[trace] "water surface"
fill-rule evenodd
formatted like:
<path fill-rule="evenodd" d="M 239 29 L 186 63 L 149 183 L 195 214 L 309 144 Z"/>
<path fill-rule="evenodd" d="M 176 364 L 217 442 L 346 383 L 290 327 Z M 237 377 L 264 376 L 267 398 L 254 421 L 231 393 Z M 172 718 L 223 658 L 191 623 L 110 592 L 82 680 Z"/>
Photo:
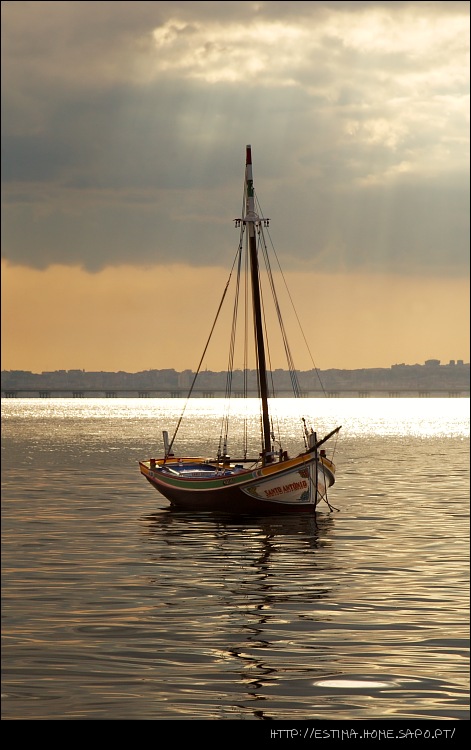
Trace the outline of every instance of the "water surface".
<path fill-rule="evenodd" d="M 339 511 L 310 517 L 237 518 L 169 511 L 168 502 L 139 475 L 138 460 L 161 451 L 161 429 L 172 429 L 182 409 L 180 399 L 2 399 L 2 719 L 307 720 L 469 720 L 469 399 L 330 399 L 277 400 L 278 419 L 287 430 L 291 450 L 300 431 L 299 409 L 317 416 L 319 433 L 343 424 L 336 447 L 337 481 L 328 499 Z M 213 453 L 208 434 L 220 425 L 220 399 L 193 399 L 187 408 L 188 425 L 177 439 L 181 452 Z M 258 424 L 253 416 L 251 439 L 256 443 Z M 241 421 L 244 406 L 238 405 L 234 416 Z"/>

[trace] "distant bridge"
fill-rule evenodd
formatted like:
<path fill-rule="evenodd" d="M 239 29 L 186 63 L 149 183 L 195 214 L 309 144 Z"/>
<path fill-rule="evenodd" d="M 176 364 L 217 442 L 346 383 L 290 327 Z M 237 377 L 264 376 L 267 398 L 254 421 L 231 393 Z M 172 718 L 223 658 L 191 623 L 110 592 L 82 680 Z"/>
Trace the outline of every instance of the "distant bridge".
<path fill-rule="evenodd" d="M 176 388 L 144 388 L 140 389 L 120 388 L 100 388 L 74 387 L 66 388 L 42 387 L 40 388 L 6 388 L 1 391 L 2 398 L 138 398 L 187 398 L 188 390 Z M 348 388 L 336 387 L 323 390 L 303 390 L 300 395 L 304 398 L 315 398 L 326 397 L 331 398 L 354 397 L 364 398 L 373 397 L 386 397 L 390 398 L 409 397 L 469 397 L 470 393 L 469 387 L 457 388 L 444 387 L 440 388 L 422 388 L 402 387 L 380 388 L 371 387 L 367 388 Z M 225 390 L 214 388 L 193 389 L 192 398 L 220 398 L 225 396 Z M 279 390 L 277 396 L 286 398 L 293 397 L 292 392 Z M 250 397 L 257 397 L 257 390 L 249 390 L 246 394 Z M 243 397 L 243 392 L 235 390 L 232 395 L 236 397 Z"/>

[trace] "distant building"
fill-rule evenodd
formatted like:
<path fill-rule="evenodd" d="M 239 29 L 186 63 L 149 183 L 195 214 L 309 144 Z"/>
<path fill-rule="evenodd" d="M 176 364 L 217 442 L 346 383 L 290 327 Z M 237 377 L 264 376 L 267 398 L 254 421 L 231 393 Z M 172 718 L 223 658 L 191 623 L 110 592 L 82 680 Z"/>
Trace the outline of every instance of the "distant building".
<path fill-rule="evenodd" d="M 57 397 L 73 393 L 92 393 L 99 397 L 120 392 L 132 397 L 146 393 L 174 395 L 178 391 L 188 391 L 190 384 L 195 386 L 194 395 L 224 393 L 227 386 L 227 372 L 202 371 L 198 377 L 191 369 L 178 373 L 173 369 L 160 370 L 148 370 L 135 373 L 117 372 L 87 372 L 83 370 L 60 370 L 38 374 L 27 371 L 1 371 L 2 397 L 30 396 Z M 321 371 L 296 371 L 300 392 L 304 394 L 319 395 L 322 391 L 334 394 L 343 392 L 349 394 L 361 391 L 382 393 L 396 396 L 401 393 L 416 393 L 427 394 L 441 392 L 456 396 L 469 394 L 470 364 L 461 360 L 450 360 L 446 365 L 440 365 L 440 360 L 431 359 L 422 364 L 395 364 L 388 368 L 370 368 L 355 370 L 345 370 L 333 369 Z M 255 370 L 242 371 L 234 370 L 232 384 L 235 393 L 247 389 L 255 394 L 257 387 L 257 374 Z M 279 394 L 292 392 L 292 373 L 281 369 L 275 369 L 272 379 L 275 391 Z M 322 380 L 318 377 L 322 371 Z"/>

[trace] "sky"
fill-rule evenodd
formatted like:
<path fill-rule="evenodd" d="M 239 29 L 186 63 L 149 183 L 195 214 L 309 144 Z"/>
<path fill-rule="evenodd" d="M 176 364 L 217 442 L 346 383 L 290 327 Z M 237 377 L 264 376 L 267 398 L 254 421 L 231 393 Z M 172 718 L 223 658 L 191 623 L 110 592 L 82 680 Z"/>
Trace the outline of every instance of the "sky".
<path fill-rule="evenodd" d="M 48 371 L 74 369 L 135 372 L 153 369 L 196 370 L 240 239 L 232 221 L 241 213 L 246 144 L 251 144 L 255 186 L 311 355 L 293 353 L 296 369 L 355 369 L 422 363 L 428 359 L 469 361 L 469 2 L 296 2 L 42 2 L 1 2 L 2 107 L 1 166 L 2 188 L 2 370 Z M 225 370 L 228 355 L 221 339 L 208 355 L 207 369 Z"/>

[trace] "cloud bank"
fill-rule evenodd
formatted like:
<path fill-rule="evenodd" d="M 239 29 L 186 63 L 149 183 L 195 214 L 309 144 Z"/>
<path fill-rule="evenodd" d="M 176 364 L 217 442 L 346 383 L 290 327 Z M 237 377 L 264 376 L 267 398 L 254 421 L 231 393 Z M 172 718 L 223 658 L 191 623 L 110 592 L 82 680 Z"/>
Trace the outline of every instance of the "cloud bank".
<path fill-rule="evenodd" d="M 227 266 L 238 239 L 230 224 L 240 209 L 246 143 L 253 144 L 255 185 L 264 211 L 270 217 L 277 250 L 293 270 L 337 273 L 364 272 L 460 278 L 469 272 L 469 2 L 42 2 L 2 3 L 2 170 L 3 192 L 2 255 L 9 263 L 43 270 L 56 263 L 95 272 L 111 266 L 183 263 L 200 267 Z"/>

